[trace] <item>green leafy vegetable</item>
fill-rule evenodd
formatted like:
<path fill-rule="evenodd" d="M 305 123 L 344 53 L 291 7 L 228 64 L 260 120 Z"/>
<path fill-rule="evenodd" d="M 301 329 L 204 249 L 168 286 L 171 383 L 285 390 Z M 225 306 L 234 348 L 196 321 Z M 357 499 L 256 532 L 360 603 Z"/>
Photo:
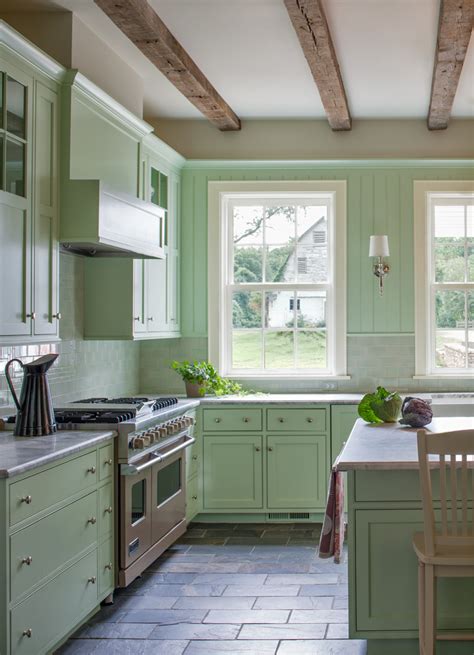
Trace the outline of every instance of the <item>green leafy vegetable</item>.
<path fill-rule="evenodd" d="M 359 404 L 358 409 L 359 416 L 369 423 L 373 423 L 396 422 L 400 413 L 402 402 L 400 395 L 395 392 L 392 393 L 379 386 L 375 393 L 365 395 Z"/>

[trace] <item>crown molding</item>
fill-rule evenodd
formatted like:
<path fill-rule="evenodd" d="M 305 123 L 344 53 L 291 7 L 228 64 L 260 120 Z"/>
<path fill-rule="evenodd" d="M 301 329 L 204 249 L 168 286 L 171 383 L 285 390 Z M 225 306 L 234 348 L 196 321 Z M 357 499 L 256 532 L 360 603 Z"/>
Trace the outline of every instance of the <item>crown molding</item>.
<path fill-rule="evenodd" d="M 213 170 L 259 169 L 263 168 L 272 169 L 291 169 L 291 170 L 312 168 L 317 169 L 346 168 L 449 168 L 472 168 L 474 173 L 474 159 L 375 159 L 319 160 L 201 160 L 187 159 L 183 169 L 190 170 L 208 169 Z"/>
<path fill-rule="evenodd" d="M 179 170 L 183 168 L 187 160 L 179 153 L 153 133 L 149 133 L 144 137 L 143 142 L 144 146 L 149 148 L 167 162 L 172 167 Z"/>

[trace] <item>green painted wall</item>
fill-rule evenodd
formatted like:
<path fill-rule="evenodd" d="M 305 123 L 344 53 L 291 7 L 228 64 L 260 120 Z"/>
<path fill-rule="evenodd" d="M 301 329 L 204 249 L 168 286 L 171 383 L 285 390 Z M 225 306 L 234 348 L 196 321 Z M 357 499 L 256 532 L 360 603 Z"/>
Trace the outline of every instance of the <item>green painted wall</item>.
<path fill-rule="evenodd" d="M 380 162 L 270 163 L 187 162 L 183 172 L 182 185 L 182 333 L 185 337 L 207 336 L 207 183 L 213 180 L 324 180 L 347 179 L 348 200 L 347 213 L 348 255 L 347 269 L 348 279 L 348 334 L 401 333 L 414 333 L 413 180 L 473 179 L 474 175 L 474 162 L 401 162 L 396 160 Z M 369 234 L 388 233 L 391 253 L 391 270 L 383 297 L 379 298 L 368 255 Z"/>

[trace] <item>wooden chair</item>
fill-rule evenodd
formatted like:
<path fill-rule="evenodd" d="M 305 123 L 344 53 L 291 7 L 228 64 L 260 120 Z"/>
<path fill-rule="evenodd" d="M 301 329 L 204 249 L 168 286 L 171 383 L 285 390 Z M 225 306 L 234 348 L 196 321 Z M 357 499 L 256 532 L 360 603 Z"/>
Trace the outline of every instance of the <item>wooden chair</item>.
<path fill-rule="evenodd" d="M 474 577 L 474 430 L 439 433 L 430 433 L 420 429 L 417 434 L 421 489 L 424 514 L 424 532 L 414 534 L 413 545 L 419 562 L 419 633 L 420 655 L 434 655 L 436 640 L 474 640 L 474 634 L 460 631 L 452 633 L 436 633 L 436 583 L 438 577 Z M 440 509 L 440 521 L 436 521 L 434 512 L 431 474 L 435 470 L 439 471 Z"/>

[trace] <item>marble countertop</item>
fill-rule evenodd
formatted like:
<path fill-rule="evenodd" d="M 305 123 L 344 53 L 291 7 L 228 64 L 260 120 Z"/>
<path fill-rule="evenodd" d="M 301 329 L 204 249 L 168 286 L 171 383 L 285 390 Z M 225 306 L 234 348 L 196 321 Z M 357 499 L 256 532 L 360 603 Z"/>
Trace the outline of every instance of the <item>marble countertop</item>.
<path fill-rule="evenodd" d="M 115 431 L 108 430 L 103 432 L 93 431 L 60 431 L 53 435 L 40 437 L 14 437 L 10 431 L 0 431 L 0 478 L 13 477 L 70 455 L 98 444 L 117 435 Z"/>
<path fill-rule="evenodd" d="M 404 427 L 397 423 L 390 423 L 374 425 L 366 423 L 363 419 L 358 419 L 336 463 L 337 469 L 342 471 L 355 470 L 397 470 L 418 469 L 418 463 L 416 429 Z M 440 417 L 435 419 L 424 429 L 434 432 L 442 432 L 465 429 L 474 429 L 474 417 Z M 468 464 L 474 469 L 474 459 Z"/>
<path fill-rule="evenodd" d="M 364 394 L 348 393 L 325 393 L 311 394 L 307 393 L 267 394 L 255 394 L 228 396 L 206 396 L 200 399 L 200 404 L 204 406 L 216 404 L 250 404 L 254 403 L 267 404 L 304 404 L 308 403 L 325 404 L 358 404 L 362 398 Z"/>

